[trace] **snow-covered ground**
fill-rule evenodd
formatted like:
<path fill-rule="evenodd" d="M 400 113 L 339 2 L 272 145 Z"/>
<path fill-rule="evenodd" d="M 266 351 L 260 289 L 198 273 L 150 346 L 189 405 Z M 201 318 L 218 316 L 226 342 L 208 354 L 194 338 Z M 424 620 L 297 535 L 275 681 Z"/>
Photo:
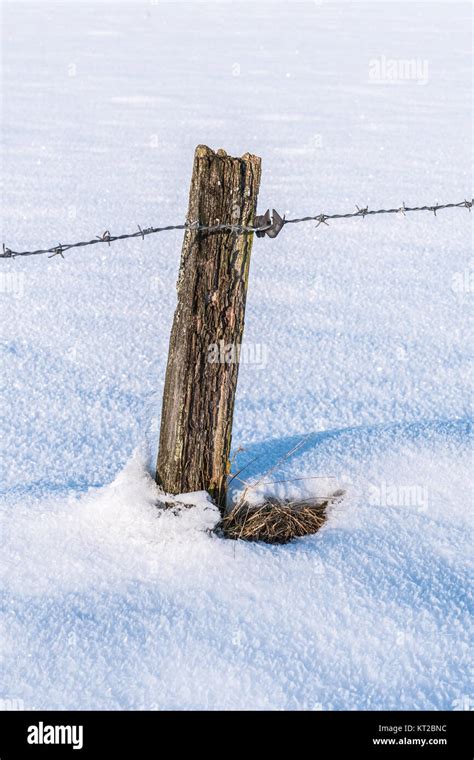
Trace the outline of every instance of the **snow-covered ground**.
<path fill-rule="evenodd" d="M 157 513 L 152 473 L 158 438 L 160 406 L 182 236 L 174 231 L 140 240 L 71 251 L 65 259 L 40 257 L 0 261 L 2 348 L 2 561 L 2 700 L 21 700 L 27 708 L 460 709 L 473 701 L 468 656 L 468 575 L 471 543 L 469 317 L 471 306 L 471 216 L 462 208 L 432 214 L 392 215 L 286 227 L 277 239 L 254 241 L 245 340 L 264 360 L 241 365 L 233 442 L 244 477 L 258 479 L 306 435 L 305 444 L 269 479 L 321 478 L 269 486 L 283 495 L 318 491 L 330 483 L 347 491 L 319 534 L 279 547 L 225 541 L 210 533 L 217 511 L 200 496 L 196 507 L 177 516 Z M 251 150 L 264 158 L 259 208 L 273 207 L 289 216 L 351 211 L 356 203 L 374 208 L 471 199 L 471 4 L 382 2 L 161 3 L 5 3 L 2 7 L 2 241 L 15 250 L 66 242 L 184 220 L 194 147 L 201 142 L 237 155 Z M 384 80 L 388 64 L 400 76 L 397 83 Z"/>

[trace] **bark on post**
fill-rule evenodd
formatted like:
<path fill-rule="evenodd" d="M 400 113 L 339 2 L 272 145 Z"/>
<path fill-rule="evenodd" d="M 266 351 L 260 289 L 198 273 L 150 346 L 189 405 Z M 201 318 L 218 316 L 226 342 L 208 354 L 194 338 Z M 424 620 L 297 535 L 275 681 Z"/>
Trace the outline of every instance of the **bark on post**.
<path fill-rule="evenodd" d="M 164 391 L 156 479 L 165 491 L 173 494 L 206 489 L 220 506 L 224 506 L 231 440 L 232 422 L 239 364 L 229 346 L 237 350 L 242 340 L 249 267 L 253 235 L 186 230 L 182 250 L 180 271 L 177 288 L 178 300 L 171 334 Z M 261 159 L 248 153 L 240 158 L 229 157 L 223 149 L 216 152 L 203 145 L 196 148 L 189 200 L 188 221 L 207 225 L 224 224 L 253 225 L 261 174 Z"/>

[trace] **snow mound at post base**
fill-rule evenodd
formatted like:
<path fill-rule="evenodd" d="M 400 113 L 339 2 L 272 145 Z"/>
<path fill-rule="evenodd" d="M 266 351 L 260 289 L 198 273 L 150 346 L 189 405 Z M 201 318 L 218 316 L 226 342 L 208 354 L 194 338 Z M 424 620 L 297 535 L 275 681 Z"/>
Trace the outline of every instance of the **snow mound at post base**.
<path fill-rule="evenodd" d="M 158 490 L 140 457 L 136 455 L 110 486 L 75 495 L 9 503 L 3 522 L 7 533 L 4 580 L 4 695 L 19 698 L 31 709 L 453 709 L 469 694 L 467 559 L 469 555 L 469 447 L 463 442 L 465 425 L 458 424 L 459 435 L 445 442 L 433 440 L 376 452 L 359 463 L 362 434 L 355 431 L 331 442 L 331 455 L 350 476 L 350 490 L 344 501 L 329 510 L 327 522 L 317 534 L 280 546 L 222 540 L 211 531 L 219 519 L 218 510 L 199 494 L 186 497 L 197 503 L 177 514 L 156 508 Z M 405 483 L 430 482 L 429 508 L 372 504 L 366 488 L 395 472 Z M 322 448 L 307 452 L 299 465 L 313 472 Z"/>

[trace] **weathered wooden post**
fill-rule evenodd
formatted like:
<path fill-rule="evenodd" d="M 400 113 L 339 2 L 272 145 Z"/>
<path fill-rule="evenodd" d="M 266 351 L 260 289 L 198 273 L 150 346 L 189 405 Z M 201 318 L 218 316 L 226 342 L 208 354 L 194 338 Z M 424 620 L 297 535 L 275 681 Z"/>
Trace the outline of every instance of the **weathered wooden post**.
<path fill-rule="evenodd" d="M 224 506 L 230 449 L 234 403 L 239 365 L 235 359 L 242 340 L 249 268 L 253 234 L 236 234 L 230 231 L 209 232 L 187 229 L 184 236 L 178 285 L 178 301 L 171 333 L 162 408 L 161 427 L 156 479 L 165 491 L 174 494 L 206 489 L 220 506 Z M 189 199 L 188 221 L 208 225 L 226 224 L 250 226 L 254 223 L 261 172 L 261 159 L 248 153 L 240 158 L 229 157 L 224 150 L 214 151 L 203 145 L 196 147 Z"/>

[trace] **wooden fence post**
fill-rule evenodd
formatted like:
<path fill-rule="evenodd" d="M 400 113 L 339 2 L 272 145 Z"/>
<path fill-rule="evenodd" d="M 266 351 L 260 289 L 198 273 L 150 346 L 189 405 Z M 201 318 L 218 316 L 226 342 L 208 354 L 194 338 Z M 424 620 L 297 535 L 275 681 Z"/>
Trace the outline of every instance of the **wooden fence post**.
<path fill-rule="evenodd" d="M 208 232 L 189 229 L 185 231 L 177 289 L 178 301 L 171 333 L 163 399 L 159 448 L 156 479 L 166 492 L 174 494 L 206 489 L 221 507 L 225 506 L 226 480 L 228 473 L 234 403 L 237 384 L 239 350 L 242 339 L 249 268 L 253 234 L 236 235 L 230 231 Z M 198 221 L 204 225 L 229 224 L 248 226 L 254 223 L 261 172 L 261 159 L 248 153 L 240 158 L 229 157 L 223 149 L 216 152 L 205 146 L 196 147 L 189 199 L 188 222 Z"/>

